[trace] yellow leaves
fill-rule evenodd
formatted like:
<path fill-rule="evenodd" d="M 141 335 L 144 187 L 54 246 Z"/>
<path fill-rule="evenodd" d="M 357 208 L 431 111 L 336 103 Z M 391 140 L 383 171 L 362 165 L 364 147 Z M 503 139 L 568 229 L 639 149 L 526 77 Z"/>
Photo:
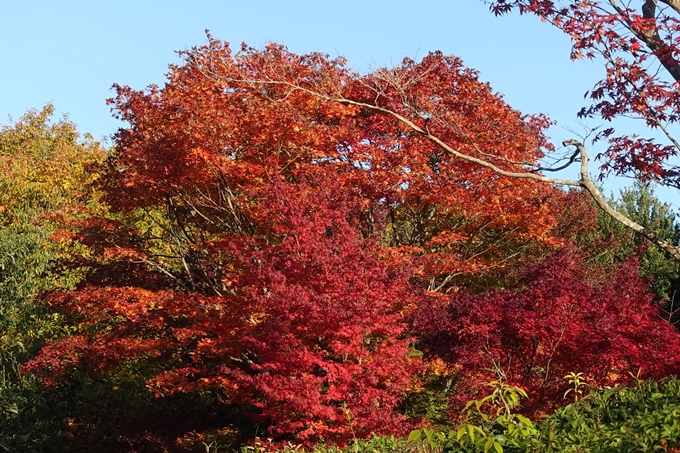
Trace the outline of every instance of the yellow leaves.
<path fill-rule="evenodd" d="M 250 325 L 254 326 L 260 324 L 267 316 L 267 314 L 263 312 L 257 312 L 259 313 L 254 313 L 250 315 L 247 321 Z"/>
<path fill-rule="evenodd" d="M 65 119 L 54 122 L 50 121 L 54 111 L 54 106 L 47 105 L 40 111 L 30 110 L 15 125 L 3 127 L 0 133 L 0 203 L 3 207 L 1 212 L 7 216 L 16 215 L 18 211 L 51 211 L 85 199 L 89 184 L 96 179 L 97 175 L 92 169 L 93 165 L 103 161 L 105 152 L 98 143 L 87 137 L 81 141 L 74 124 Z"/>
<path fill-rule="evenodd" d="M 451 376 L 456 374 L 460 372 L 462 368 L 461 364 L 449 365 L 440 358 L 436 358 L 428 363 L 426 372 L 433 375 L 438 376 Z"/>

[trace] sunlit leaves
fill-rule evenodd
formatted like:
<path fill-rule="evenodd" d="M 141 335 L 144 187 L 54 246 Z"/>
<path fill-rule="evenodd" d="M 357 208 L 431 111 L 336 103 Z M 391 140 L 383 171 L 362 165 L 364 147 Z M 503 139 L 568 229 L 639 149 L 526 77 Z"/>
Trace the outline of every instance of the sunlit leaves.
<path fill-rule="evenodd" d="M 49 105 L 39 111 L 29 111 L 14 125 L 4 126 L 0 135 L 0 172 L 3 176 L 0 182 L 0 213 L 7 223 L 15 215 L 32 210 L 49 211 L 80 201 L 86 201 L 86 191 L 90 183 L 97 178 L 97 173 L 87 169 L 89 165 L 102 160 L 104 153 L 99 144 L 87 136 L 83 142 L 75 129 L 75 125 L 67 120 L 50 123 L 55 108 Z"/>

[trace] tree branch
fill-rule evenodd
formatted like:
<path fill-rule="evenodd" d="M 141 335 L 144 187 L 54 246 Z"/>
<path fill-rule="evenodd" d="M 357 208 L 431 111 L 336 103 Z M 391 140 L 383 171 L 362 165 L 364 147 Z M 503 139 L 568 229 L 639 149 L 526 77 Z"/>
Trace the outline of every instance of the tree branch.
<path fill-rule="evenodd" d="M 585 147 L 578 140 L 571 139 L 563 142 L 563 146 L 575 146 L 581 156 L 581 180 L 580 185 L 589 192 L 596 204 L 607 214 L 628 228 L 638 233 L 668 253 L 675 259 L 680 261 L 680 247 L 674 245 L 662 239 L 652 231 L 631 220 L 612 208 L 595 184 L 591 181 L 588 172 L 588 156 Z"/>
<path fill-rule="evenodd" d="M 421 128 L 411 120 L 396 111 L 377 105 L 345 98 L 344 96 L 337 96 L 315 91 L 287 81 L 269 79 L 263 80 L 242 79 L 228 81 L 255 85 L 268 84 L 288 87 L 294 91 L 300 91 L 326 101 L 356 106 L 382 113 L 393 117 L 416 133 L 420 134 L 454 157 L 470 162 L 491 170 L 499 175 L 520 179 L 529 179 L 549 184 L 566 186 L 581 187 L 589 193 L 599 208 L 614 219 L 630 229 L 638 233 L 668 253 L 675 259 L 680 261 L 680 248 L 662 239 L 652 231 L 640 225 L 618 212 L 610 205 L 589 176 L 589 160 L 587 152 L 582 143 L 573 139 L 563 141 L 563 146 L 575 146 L 581 159 L 580 180 L 574 180 L 553 178 L 531 172 L 516 172 L 505 170 L 485 160 L 460 152 L 426 129 Z M 571 155 L 570 163 L 575 162 L 575 155 Z"/>
<path fill-rule="evenodd" d="M 615 0 L 609 0 L 610 4 L 621 17 L 622 22 L 625 22 L 625 26 L 652 51 L 659 61 L 672 77 L 676 81 L 680 81 L 680 62 L 673 57 L 673 52 L 671 48 L 660 36 L 657 30 L 656 23 L 656 9 L 658 0 L 645 0 L 642 9 L 643 17 L 654 24 L 643 30 L 635 26 L 627 19 L 628 15 L 624 9 L 619 6 Z M 680 13 L 680 0 L 660 0 L 667 4 L 676 11 Z"/>

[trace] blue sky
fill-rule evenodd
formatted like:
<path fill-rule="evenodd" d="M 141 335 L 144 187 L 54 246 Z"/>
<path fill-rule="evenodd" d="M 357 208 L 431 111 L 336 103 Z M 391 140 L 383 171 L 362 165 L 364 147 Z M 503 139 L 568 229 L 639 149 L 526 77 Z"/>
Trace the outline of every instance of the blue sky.
<path fill-rule="evenodd" d="M 51 101 L 60 114 L 67 113 L 80 130 L 102 140 L 122 125 L 112 118 L 104 100 L 112 95 L 110 88 L 113 82 L 139 89 L 153 83 L 162 85 L 168 64 L 178 61 L 174 51 L 206 43 L 205 29 L 209 29 L 214 37 L 231 42 L 237 48 L 242 41 L 258 47 L 271 41 L 280 42 L 296 53 L 318 51 L 347 57 L 350 65 L 363 71 L 397 62 L 404 57 L 419 57 L 434 49 L 459 56 L 515 108 L 525 113 L 545 113 L 559 123 L 550 132 L 555 144 L 584 132 L 575 115 L 583 104 L 583 95 L 602 74 L 603 68 L 594 62 L 569 61 L 570 41 L 563 34 L 533 17 L 494 17 L 480 0 L 358 1 L 292 1 L 143 0 L 91 1 L 77 0 L 5 0 L 0 3 L 0 122 L 9 123 L 8 114 L 16 121 L 28 108 L 39 108 Z M 611 191 L 622 184 L 611 182 L 605 187 Z M 591 127 L 600 124 L 596 121 L 587 123 Z M 563 176 L 576 177 L 575 171 Z"/>

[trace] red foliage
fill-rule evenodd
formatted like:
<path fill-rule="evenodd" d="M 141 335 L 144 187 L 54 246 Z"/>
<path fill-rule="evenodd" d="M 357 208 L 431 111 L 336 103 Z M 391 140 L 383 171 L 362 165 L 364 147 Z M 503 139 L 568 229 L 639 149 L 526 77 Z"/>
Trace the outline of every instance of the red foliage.
<path fill-rule="evenodd" d="M 415 329 L 426 354 L 443 358 L 450 363 L 462 366 L 463 382 L 454 402 L 454 408 L 483 388 L 483 384 L 499 377 L 527 389 L 531 401 L 526 406 L 527 412 L 544 411 L 564 403 L 562 397 L 569 384 L 562 378 L 569 372 L 583 372 L 591 386 L 614 385 L 627 382 L 631 377 L 628 373 L 640 374 L 644 378 L 659 378 L 680 371 L 680 338 L 672 326 L 658 318 L 646 282 L 637 275 L 635 260 L 624 263 L 614 278 L 599 288 L 586 283 L 580 256 L 567 247 L 526 274 L 526 287 L 520 290 L 493 291 L 478 295 L 464 293 L 430 298 L 427 304 L 422 304 L 415 317 Z"/>
<path fill-rule="evenodd" d="M 408 426 L 396 409 L 421 364 L 410 357 L 406 317 L 420 303 L 418 329 L 425 347 L 469 368 L 478 367 L 474 384 L 487 375 L 483 371 L 490 356 L 499 362 L 518 355 L 544 362 L 523 375 L 510 360 L 509 377 L 546 392 L 539 401 L 554 397 L 556 371 L 580 364 L 562 344 L 575 344 L 584 318 L 615 309 L 605 304 L 604 292 L 578 279 L 578 263 L 545 264 L 526 291 L 491 293 L 485 297 L 455 293 L 464 284 L 476 291 L 497 285 L 505 275 L 534 259 L 521 252 L 562 242 L 549 233 L 555 224 L 554 203 L 545 202 L 556 194 L 550 187 L 535 187 L 529 180 L 501 178 L 491 171 L 444 153 L 392 114 L 360 106 L 363 99 L 383 105 L 472 156 L 484 157 L 505 170 L 525 171 L 548 147 L 542 133 L 548 122 L 542 117 L 529 119 L 508 106 L 457 59 L 436 52 L 419 61 L 406 60 L 395 68 L 357 77 L 342 62 L 320 55 L 295 56 L 276 44 L 263 51 L 245 49 L 234 57 L 227 45 L 211 39 L 207 45 L 184 53 L 184 65 L 171 68 L 167 85 L 142 91 L 117 86 L 117 97 L 110 101 L 119 117 L 130 125 L 116 134 L 116 150 L 100 183 L 115 219 L 84 219 L 77 234 L 92 260 L 77 263 L 89 272 L 80 288 L 50 296 L 51 306 L 67 316 L 76 333 L 49 345 L 25 368 L 42 375 L 49 384 L 67 383 L 83 369 L 103 373 L 135 359 L 157 396 L 210 389 L 222 400 L 268 426 L 272 437 L 343 443 L 353 435 L 402 431 Z M 569 326 L 569 341 L 559 342 L 559 355 L 539 386 L 536 367 L 546 367 L 545 356 L 558 331 Z M 320 93 L 354 99 L 354 105 L 326 100 Z M 494 340 L 486 360 L 478 354 L 487 337 Z M 624 355 L 611 353 L 613 367 L 621 367 Z M 455 301 L 456 316 L 441 310 L 450 301 Z M 532 291 L 543 294 L 543 305 L 537 307 Z M 522 341 L 544 342 L 530 351 Z M 440 342 L 455 333 L 456 343 Z M 416 296 L 429 289 L 425 303 Z M 497 331 L 490 330 L 483 322 L 492 322 Z"/>
<path fill-rule="evenodd" d="M 260 206 L 278 216 L 262 227 L 277 232 L 285 227 L 286 233 L 276 245 L 257 238 L 231 238 L 218 245 L 233 252 L 233 265 L 239 269 L 238 290 L 230 295 L 208 297 L 195 293 L 127 287 L 85 287 L 81 290 L 53 294 L 49 304 L 72 317 L 82 331 L 96 333 L 76 335 L 46 345 L 39 356 L 25 367 L 45 377 L 46 384 L 63 382 L 73 369 L 81 366 L 95 371 L 111 369 L 127 359 L 161 358 L 165 371 L 149 379 L 149 385 L 158 396 L 204 388 L 218 389 L 224 402 L 242 405 L 250 416 L 269 425 L 272 437 L 294 434 L 304 442 L 323 440 L 343 443 L 354 435 L 367 436 L 371 433 L 402 432 L 409 424 L 394 410 L 406 390 L 415 384 L 411 377 L 419 365 L 408 357 L 410 341 L 401 309 L 410 301 L 406 274 L 389 271 L 373 256 L 371 239 L 365 242 L 343 217 L 343 211 L 329 208 L 325 193 L 300 194 L 281 182 L 270 185 Z M 346 409 L 352 418 L 348 423 Z"/>
<path fill-rule="evenodd" d="M 406 427 L 403 418 L 393 412 L 405 389 L 413 385 L 410 375 L 418 368 L 408 359 L 409 345 L 402 310 L 410 298 L 406 274 L 390 272 L 370 254 L 370 241 L 365 243 L 343 218 L 341 212 L 326 209 L 318 196 L 294 200 L 278 196 L 267 201 L 288 212 L 284 219 L 290 232 L 279 247 L 255 253 L 251 257 L 259 264 L 250 268 L 257 282 L 246 288 L 247 297 L 263 310 L 250 334 L 241 338 L 242 345 L 259 359 L 252 366 L 255 375 L 242 375 L 243 384 L 255 390 L 245 396 L 246 400 L 261 411 L 261 417 L 275 422 L 271 429 L 274 434 L 297 432 L 301 439 L 347 440 L 351 435 L 350 424 L 357 435 L 364 436 L 371 433 L 402 432 Z M 348 422 L 343 406 L 350 412 L 353 421 Z"/>
<path fill-rule="evenodd" d="M 678 144 L 672 133 L 672 125 L 680 122 L 680 93 L 677 86 L 680 81 L 680 48 L 677 37 L 680 27 L 680 3 L 672 0 L 647 0 L 634 4 L 589 0 L 493 0 L 490 9 L 497 15 L 505 14 L 515 9 L 522 13 L 534 14 L 556 26 L 573 40 L 571 59 L 587 58 L 602 61 L 607 75 L 585 95 L 592 101 L 579 112 L 580 117 L 598 116 L 608 121 L 617 118 L 632 118 L 641 120 L 657 137 L 647 138 L 636 135 L 620 134 L 612 126 L 599 132 L 594 141 L 605 139 L 610 143 L 607 150 L 598 157 L 604 157 L 602 171 L 643 176 L 655 180 L 659 179 L 671 186 L 680 188 L 680 169 L 677 164 Z"/>

